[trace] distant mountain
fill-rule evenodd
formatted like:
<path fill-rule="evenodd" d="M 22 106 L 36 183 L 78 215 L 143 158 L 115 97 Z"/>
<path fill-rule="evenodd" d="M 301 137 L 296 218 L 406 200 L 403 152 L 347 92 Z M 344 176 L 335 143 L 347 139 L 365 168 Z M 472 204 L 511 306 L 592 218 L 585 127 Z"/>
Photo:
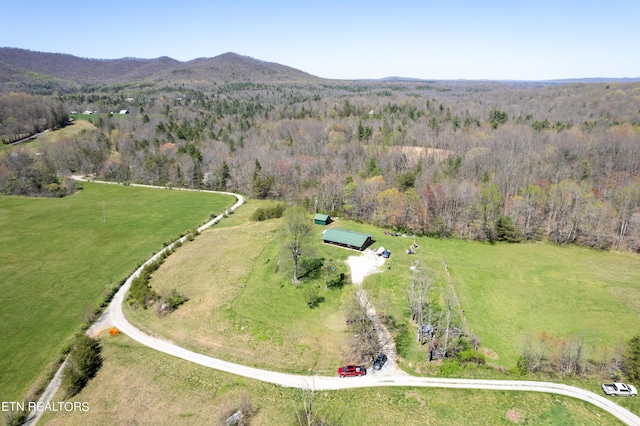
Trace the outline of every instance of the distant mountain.
<path fill-rule="evenodd" d="M 321 79 L 307 73 L 278 63 L 268 62 L 230 52 L 211 58 L 200 58 L 184 63 L 184 67 L 195 76 L 205 79 L 213 77 L 217 80 L 236 81 L 268 82 L 279 81 L 285 81 L 289 82 L 296 81 L 300 82 Z"/>
<path fill-rule="evenodd" d="M 378 81 L 385 82 L 414 82 L 433 81 L 431 80 L 426 80 L 417 78 L 405 77 L 393 76 L 389 76 L 391 77 L 386 77 L 379 79 L 378 80 Z"/>
<path fill-rule="evenodd" d="M 48 93 L 69 87 L 88 84 L 107 85 L 134 83 L 152 83 L 161 81 L 170 84 L 184 83 L 188 85 L 205 85 L 213 83 L 242 82 L 264 83 L 281 82 L 310 83 L 325 80 L 297 69 L 276 63 L 264 61 L 230 52 L 209 58 L 199 58 L 184 63 L 166 56 L 150 59 L 131 58 L 111 59 L 94 59 L 77 57 L 70 54 L 37 52 L 23 49 L 6 47 L 0 49 L 0 89 L 9 90 L 17 90 L 26 89 L 37 92 Z M 586 78 L 549 80 L 538 82 L 549 84 L 619 82 L 640 82 L 640 77 L 635 78 Z M 435 81 L 406 77 L 393 76 L 371 81 L 392 82 L 431 82 Z M 537 83 L 532 81 L 509 81 L 515 83 Z"/>
<path fill-rule="evenodd" d="M 15 48 L 0 48 L 0 84 L 18 85 L 23 84 L 32 85 L 36 82 L 54 81 L 59 85 L 113 84 L 148 81 L 158 81 L 181 82 L 185 81 L 202 82 L 272 82 L 276 81 L 298 82 L 320 79 L 300 70 L 275 63 L 263 61 L 233 53 L 227 53 L 211 58 L 199 58 L 184 63 L 168 57 L 149 59 L 130 58 L 114 59 L 94 59 L 82 58 L 67 54 L 37 52 Z"/>
<path fill-rule="evenodd" d="M 585 78 L 563 79 L 549 80 L 549 82 L 558 83 L 595 83 L 618 82 L 623 83 L 636 82 L 640 82 L 640 77 L 613 78 L 604 78 Z"/>
<path fill-rule="evenodd" d="M 594 83 L 619 82 L 623 83 L 630 82 L 640 82 L 640 77 L 634 77 L 632 78 L 582 78 L 564 79 L 542 80 L 484 80 L 486 79 L 478 80 L 446 80 L 449 81 L 474 81 L 491 82 L 514 83 L 555 83 L 559 84 L 580 83 Z M 426 80 L 426 79 L 392 76 L 379 79 L 376 81 L 387 82 L 431 82 L 436 81 L 432 79 Z"/>

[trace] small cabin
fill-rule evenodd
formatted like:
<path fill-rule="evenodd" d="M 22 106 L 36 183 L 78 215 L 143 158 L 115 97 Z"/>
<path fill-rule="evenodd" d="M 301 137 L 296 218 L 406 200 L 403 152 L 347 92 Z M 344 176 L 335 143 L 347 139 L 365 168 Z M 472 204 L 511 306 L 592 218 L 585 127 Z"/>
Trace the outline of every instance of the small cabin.
<path fill-rule="evenodd" d="M 316 214 L 314 217 L 314 224 L 321 225 L 327 225 L 333 222 L 329 215 L 320 214 Z"/>

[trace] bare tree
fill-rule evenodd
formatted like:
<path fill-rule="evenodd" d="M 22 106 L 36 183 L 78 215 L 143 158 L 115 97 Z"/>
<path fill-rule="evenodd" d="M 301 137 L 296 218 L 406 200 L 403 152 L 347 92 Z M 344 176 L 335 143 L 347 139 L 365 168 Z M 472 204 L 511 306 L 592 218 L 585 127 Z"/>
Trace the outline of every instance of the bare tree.
<path fill-rule="evenodd" d="M 308 215 L 302 206 L 296 206 L 286 210 L 283 216 L 283 232 L 284 244 L 287 250 L 291 255 L 294 265 L 293 280 L 294 284 L 299 282 L 298 273 L 298 264 L 301 257 L 311 230 Z"/>
<path fill-rule="evenodd" d="M 310 386 L 306 380 L 304 380 L 304 385 L 300 389 L 300 398 L 302 406 L 302 409 L 298 409 L 298 405 L 296 403 L 296 415 L 300 426 L 304 426 L 305 425 L 310 426 L 314 424 L 314 415 L 313 406 L 315 394 L 315 386 L 313 380 Z"/>
<path fill-rule="evenodd" d="M 526 367 L 529 372 L 538 372 L 542 370 L 548 360 L 549 354 L 548 339 L 544 333 L 540 338 L 535 339 L 531 335 L 525 337 L 523 344 L 522 358 L 526 361 Z"/>
<path fill-rule="evenodd" d="M 426 275 L 420 263 L 420 260 L 416 260 L 413 267 L 413 275 L 411 280 L 407 289 L 407 295 L 411 317 L 412 320 L 418 324 L 418 333 L 417 338 L 419 342 L 423 341 L 425 332 L 424 327 L 425 321 L 430 324 L 431 322 L 432 308 L 429 297 L 429 289 L 432 282 Z"/>
<path fill-rule="evenodd" d="M 445 301 L 447 312 L 446 326 L 445 333 L 444 354 L 446 358 L 447 352 L 450 334 L 451 318 L 451 314 L 452 308 L 456 302 L 452 294 L 448 292 L 445 297 Z"/>
<path fill-rule="evenodd" d="M 347 323 L 350 325 L 348 329 L 350 334 L 349 341 L 349 348 L 348 357 L 354 362 L 361 363 L 372 359 L 381 351 L 381 345 L 375 324 L 367 314 L 366 297 L 362 293 L 358 292 L 347 306 Z"/>

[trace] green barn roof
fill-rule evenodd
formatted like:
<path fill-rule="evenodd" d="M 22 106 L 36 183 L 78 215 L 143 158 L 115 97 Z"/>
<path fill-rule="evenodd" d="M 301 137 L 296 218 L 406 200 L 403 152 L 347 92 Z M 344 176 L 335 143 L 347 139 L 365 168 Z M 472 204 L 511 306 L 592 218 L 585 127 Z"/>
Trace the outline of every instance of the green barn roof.
<path fill-rule="evenodd" d="M 322 214 L 317 214 L 314 216 L 314 220 L 326 221 L 324 222 L 326 222 L 329 217 L 328 215 Z"/>
<path fill-rule="evenodd" d="M 337 244 L 361 248 L 371 239 L 371 235 L 361 233 L 338 228 L 331 228 L 324 231 L 321 238 L 324 242 L 336 243 Z"/>

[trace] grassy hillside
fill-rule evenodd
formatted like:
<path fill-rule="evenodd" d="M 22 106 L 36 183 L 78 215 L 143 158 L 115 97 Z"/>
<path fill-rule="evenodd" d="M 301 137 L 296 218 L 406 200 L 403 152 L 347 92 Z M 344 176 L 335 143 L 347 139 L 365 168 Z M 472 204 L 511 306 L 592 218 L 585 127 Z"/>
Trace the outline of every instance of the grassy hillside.
<path fill-rule="evenodd" d="M 257 223 L 247 222 L 247 218 L 262 202 L 251 200 L 248 204 L 224 221 L 219 227 L 206 231 L 192 242 L 184 245 L 168 258 L 152 279 L 152 286 L 161 293 L 176 289 L 190 299 L 173 314 L 160 319 L 154 311 L 128 308 L 127 314 L 132 322 L 148 330 L 165 336 L 187 347 L 236 362 L 266 368 L 273 368 L 298 373 L 318 372 L 332 375 L 343 360 L 344 327 L 345 323 L 343 304 L 350 294 L 350 290 L 324 290 L 324 280 L 320 277 L 294 285 L 286 257 L 280 250 L 279 219 Z M 327 257 L 329 253 L 317 244 L 321 228 L 316 226 L 312 239 L 316 257 Z M 313 291 L 325 298 L 314 310 L 307 307 L 306 296 Z M 340 265 L 333 275 L 348 271 L 345 265 Z M 341 250 L 339 254 L 342 259 L 353 253 Z"/>
<path fill-rule="evenodd" d="M 367 282 L 370 291 L 397 317 L 406 309 L 405 287 L 410 274 L 407 270 L 410 261 L 420 260 L 428 269 L 440 289 L 447 287 L 447 279 L 442 258 L 446 259 L 459 300 L 458 313 L 463 310 L 471 331 L 479 337 L 482 345 L 494 358 L 487 361 L 500 366 L 512 367 L 520 353 L 525 335 L 536 336 L 543 332 L 559 337 L 579 336 L 584 338 L 586 343 L 614 348 L 634 335 L 640 328 L 640 257 L 635 254 L 599 251 L 571 246 L 564 247 L 546 244 L 500 244 L 492 245 L 454 240 L 418 239 L 419 248 L 415 257 L 403 254 L 393 257 L 394 273 L 371 276 Z M 384 237 L 381 242 L 387 247 L 408 245 L 405 237 Z M 395 279 L 399 268 L 402 272 L 402 280 Z M 458 324 L 462 323 L 457 315 Z"/>
<path fill-rule="evenodd" d="M 337 226 L 373 234 L 376 247 L 383 246 L 391 249 L 392 255 L 382 272 L 368 277 L 363 284 L 379 312 L 393 317 L 401 324 L 406 324 L 405 333 L 400 336 L 405 368 L 412 370 L 426 363 L 425 349 L 415 344 L 414 328 L 408 322 L 406 287 L 412 275 L 410 268 L 418 259 L 433 282 L 432 295 L 441 302 L 450 287 L 442 259 L 446 259 L 459 302 L 454 308 L 454 324 L 476 334 L 491 365 L 512 368 L 521 352 L 524 339 L 544 332 L 557 337 L 583 337 L 587 348 L 617 347 L 640 329 L 640 259 L 637 255 L 541 244 L 495 245 L 424 238 L 394 237 L 373 226 L 340 221 Z M 192 299 L 170 318 L 158 318 L 151 312 L 131 311 L 132 318 L 147 328 L 196 348 L 204 348 L 211 354 L 265 367 L 289 371 L 332 372 L 331 364 L 339 361 L 345 349 L 344 305 L 351 291 L 351 285 L 339 291 L 325 290 L 322 275 L 297 286 L 291 285 L 286 256 L 279 251 L 278 220 L 261 223 L 243 223 L 241 215 L 234 215 L 237 226 L 212 230 L 172 256 L 156 275 L 151 284 L 164 292 L 176 287 Z M 319 244 L 322 227 L 314 226 L 314 257 L 334 258 L 341 269 L 345 257 L 358 253 Z M 306 293 L 314 290 L 325 299 L 316 310 L 307 308 L 304 300 Z M 405 250 L 414 242 L 418 244 L 417 254 L 409 256 Z M 248 206 L 243 214 L 248 215 L 254 207 Z M 220 241 L 224 241 L 224 250 L 220 250 Z"/>
<path fill-rule="evenodd" d="M 442 247 L 442 255 L 446 256 L 454 280 L 462 298 L 462 306 L 473 329 L 483 340 L 483 345 L 494 349 L 500 357 L 497 364 L 512 365 L 519 353 L 523 335 L 546 332 L 559 337 L 582 336 L 587 343 L 615 347 L 640 330 L 640 258 L 634 254 L 598 252 L 584 248 L 532 244 L 511 246 L 499 245 L 494 247 L 478 244 L 459 246 L 452 244 L 447 248 Z"/>
<path fill-rule="evenodd" d="M 98 306 L 107 291 L 123 279 L 138 264 L 146 259 L 166 242 L 207 219 L 212 212 L 218 213 L 235 202 L 231 197 L 200 193 L 85 183 L 82 190 L 72 196 L 59 199 L 40 199 L 0 196 L 0 252 L 0 333 L 2 340 L 0 347 L 0 401 L 20 401 L 45 374 L 46 366 L 52 363 L 85 321 L 86 315 Z"/>
<path fill-rule="evenodd" d="M 254 224 L 246 219 L 262 202 L 253 200 L 219 225 L 176 250 L 153 276 L 152 284 L 157 291 L 177 289 L 191 299 L 170 316 L 160 318 L 151 310 L 128 310 L 128 317 L 148 331 L 165 336 L 185 346 L 225 359 L 277 370 L 331 374 L 343 357 L 345 332 L 342 309 L 352 290 L 349 285 L 341 290 L 325 290 L 322 276 L 294 286 L 283 255 L 279 252 L 279 219 Z M 364 284 L 378 310 L 406 321 L 404 287 L 411 276 L 410 266 L 419 258 L 428 268 L 436 290 L 441 291 L 448 285 L 441 258 L 445 257 L 470 326 L 499 356 L 492 364 L 511 364 L 517 345 L 510 346 L 524 331 L 539 328 L 558 334 L 579 328 L 584 311 L 566 308 L 567 313 L 551 319 L 529 315 L 525 320 L 507 318 L 501 328 L 491 328 L 492 321 L 479 322 L 477 312 L 498 316 L 519 306 L 536 305 L 540 316 L 553 314 L 541 307 L 555 299 L 576 299 L 575 305 L 596 303 L 588 293 L 604 288 L 626 288 L 627 296 L 637 294 L 638 256 L 545 245 L 488 245 L 423 238 L 394 237 L 375 227 L 341 220 L 335 225 L 373 234 L 376 243 L 392 250 L 389 268 L 364 280 Z M 182 423 L 196 424 L 220 420 L 246 401 L 257 411 L 252 424 L 296 424 L 295 404 L 300 402 L 300 392 L 236 377 L 193 365 L 139 346 L 124 336 L 112 337 L 103 332 L 106 365 L 75 400 L 90 402 L 90 413 L 48 415 L 45 420 L 73 423 L 80 420 L 93 423 L 136 421 L 161 424 Z M 314 403 L 319 417 L 348 425 L 368 423 L 393 424 L 469 424 L 470 415 L 480 424 L 618 424 L 595 407 L 568 398 L 532 393 L 422 389 L 389 389 L 385 388 L 316 393 Z M 590 291 L 575 293 L 574 288 L 560 286 L 561 277 L 533 295 L 519 296 L 516 285 L 507 286 L 519 270 L 533 283 L 541 282 L 566 271 Z M 313 226 L 314 257 L 334 258 L 341 269 L 343 260 L 356 252 L 324 246 L 317 242 L 324 227 Z M 633 323 L 634 305 L 622 306 L 605 297 L 596 314 L 619 310 Z M 422 348 L 413 345 L 402 365 L 410 370 L 425 362 Z M 306 306 L 304 292 L 315 287 L 326 299 L 314 310 Z M 606 339 L 608 326 L 593 323 L 593 333 Z M 474 286 L 494 293 L 492 298 L 480 298 L 472 291 Z M 571 383 L 598 392 L 596 382 Z M 406 248 L 416 241 L 418 255 L 405 255 Z M 635 326 L 611 336 L 612 341 L 631 333 Z M 628 399 L 619 401 L 636 412 L 635 401 Z M 571 264 L 590 265 L 590 274 Z M 607 263 L 616 272 L 614 280 L 607 271 Z M 277 258 L 282 260 L 276 273 Z"/>

